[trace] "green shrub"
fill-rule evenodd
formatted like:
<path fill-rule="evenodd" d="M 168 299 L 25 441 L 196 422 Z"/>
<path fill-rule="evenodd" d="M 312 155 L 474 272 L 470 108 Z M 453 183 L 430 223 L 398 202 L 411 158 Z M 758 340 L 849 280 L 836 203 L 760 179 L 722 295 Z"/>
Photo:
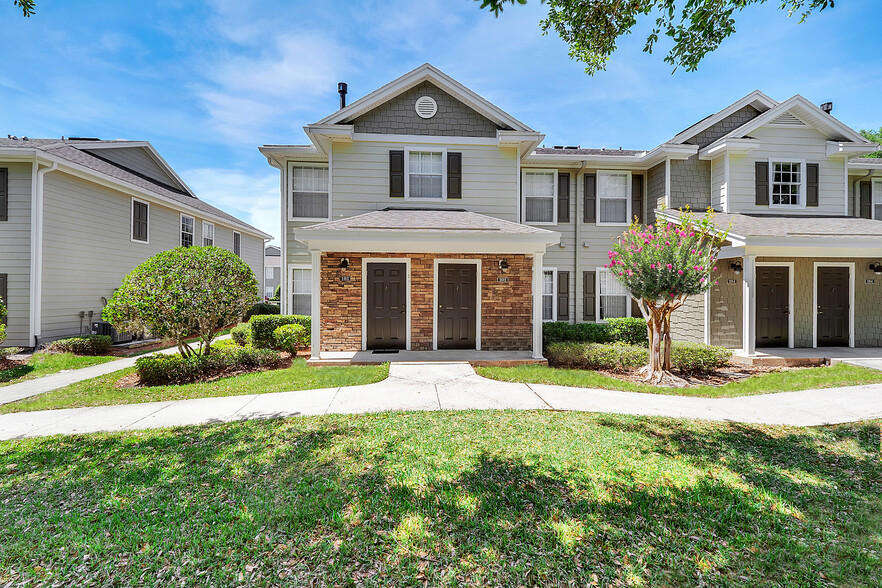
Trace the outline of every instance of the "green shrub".
<path fill-rule="evenodd" d="M 142 384 L 148 386 L 188 384 L 228 373 L 272 368 L 277 367 L 283 362 L 277 352 L 264 349 L 242 348 L 232 348 L 221 346 L 208 355 L 192 355 L 188 357 L 177 355 L 158 354 L 141 357 L 136 362 L 136 369 Z"/>
<path fill-rule="evenodd" d="M 275 343 L 274 334 L 275 330 L 284 325 L 293 324 L 299 324 L 304 326 L 309 333 L 311 329 L 311 322 L 309 316 L 301 315 L 260 315 L 254 317 L 250 320 L 252 345 L 257 348 L 261 348 L 270 349 L 275 347 Z"/>
<path fill-rule="evenodd" d="M 280 309 L 279 305 L 270 303 L 261 302 L 253 305 L 247 310 L 243 317 L 243 321 L 246 322 L 253 316 L 271 315 L 280 315 Z"/>
<path fill-rule="evenodd" d="M 241 323 L 230 330 L 231 338 L 238 345 L 243 347 L 251 344 L 251 325 L 248 323 Z"/>
<path fill-rule="evenodd" d="M 609 333 L 609 325 L 602 323 L 580 323 L 572 324 L 564 322 L 547 322 L 543 324 L 543 340 L 545 345 L 558 342 L 599 343 L 606 343 L 611 341 Z"/>
<path fill-rule="evenodd" d="M 570 343 L 552 343 L 545 349 L 545 354 L 551 366 L 575 369 L 580 369 L 614 371 L 624 371 L 638 368 L 648 364 L 648 348 L 620 343 L 599 344 L 595 343 Z"/>
<path fill-rule="evenodd" d="M 275 290 L 274 293 L 272 300 L 280 300 L 281 294 L 281 286 L 278 284 Z"/>
<path fill-rule="evenodd" d="M 702 343 L 675 342 L 672 347 L 671 356 L 672 368 L 682 373 L 691 374 L 707 373 L 727 365 L 732 355 L 732 351 L 723 347 L 707 345 Z"/>
<path fill-rule="evenodd" d="M 633 317 L 627 318 L 613 318 L 607 319 L 609 336 L 612 341 L 626 343 L 631 345 L 648 346 L 648 334 L 646 321 L 642 318 Z"/>
<path fill-rule="evenodd" d="M 79 355 L 89 356 L 102 355 L 108 353 L 112 345 L 112 337 L 104 335 L 88 335 L 61 339 L 51 342 L 46 348 L 47 351 L 54 352 L 67 352 Z"/>
<path fill-rule="evenodd" d="M 1 320 L 0 321 L 0 343 L 1 345 L 6 338 L 6 324 Z M 5 317 L 7 313 L 3 298 L 0 296 L 0 319 Z"/>
<path fill-rule="evenodd" d="M 301 324 L 296 323 L 279 326 L 274 332 L 275 344 L 276 348 L 294 354 L 299 350 L 306 349 L 310 343 L 309 338 L 311 333 Z"/>

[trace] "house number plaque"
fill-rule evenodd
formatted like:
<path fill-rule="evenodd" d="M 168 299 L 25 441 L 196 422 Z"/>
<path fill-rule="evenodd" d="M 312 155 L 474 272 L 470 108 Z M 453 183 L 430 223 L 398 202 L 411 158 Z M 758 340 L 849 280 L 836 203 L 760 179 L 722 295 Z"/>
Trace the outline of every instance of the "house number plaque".
<path fill-rule="evenodd" d="M 866 279 L 865 282 L 867 284 L 875 284 L 875 279 Z"/>
<path fill-rule="evenodd" d="M 508 283 L 509 279 L 507 276 L 500 276 L 498 277 L 497 278 L 497 282 L 500 283 Z"/>
<path fill-rule="evenodd" d="M 737 284 L 737 279 L 727 279 L 727 283 L 730 284 Z"/>
<path fill-rule="evenodd" d="M 351 276 L 347 275 L 343 275 L 345 276 L 340 276 L 340 281 L 343 282 L 351 282 Z"/>

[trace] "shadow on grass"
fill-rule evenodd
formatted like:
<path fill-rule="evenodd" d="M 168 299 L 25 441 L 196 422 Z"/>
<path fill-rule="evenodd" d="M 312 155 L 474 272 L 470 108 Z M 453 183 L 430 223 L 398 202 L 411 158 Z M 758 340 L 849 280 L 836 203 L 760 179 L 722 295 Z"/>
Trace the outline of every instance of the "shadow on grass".
<path fill-rule="evenodd" d="M 563 466 L 541 450 L 534 457 L 506 449 L 513 440 L 462 439 L 455 451 L 438 456 L 432 447 L 413 445 L 411 435 L 380 435 L 367 424 L 389 423 L 389 430 L 408 429 L 426 415 L 383 415 L 227 425 L 130 435 L 68 437 L 0 445 L 0 470 L 8 473 L 0 482 L 0 571 L 0 583 L 34 579 L 125 584 L 146 576 L 170 583 L 197 577 L 214 584 L 365 585 L 606 585 L 615 583 L 653 585 L 878 585 L 880 576 L 878 527 L 865 526 L 880 517 L 881 466 L 864 443 L 864 427 L 825 429 L 823 440 L 794 428 L 778 435 L 765 429 L 740 426 L 693 427 L 658 419 L 541 415 L 523 426 L 537 435 L 557 421 L 594 426 L 604 439 L 641 446 L 629 457 L 652 462 L 661 475 L 633 471 L 634 461 L 605 467 L 589 455 Z M 686 461 L 690 475 L 675 478 L 664 474 L 665 465 Z M 835 449 L 836 440 L 853 441 L 867 453 Z"/>
<path fill-rule="evenodd" d="M 0 383 L 6 383 L 22 377 L 34 371 L 34 366 L 27 364 L 22 364 L 0 371 Z"/>

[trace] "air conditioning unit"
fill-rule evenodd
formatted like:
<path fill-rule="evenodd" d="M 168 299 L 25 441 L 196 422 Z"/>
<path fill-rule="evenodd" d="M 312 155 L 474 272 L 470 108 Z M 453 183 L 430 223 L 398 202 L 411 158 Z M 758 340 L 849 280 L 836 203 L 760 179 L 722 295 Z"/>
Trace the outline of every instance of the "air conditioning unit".
<path fill-rule="evenodd" d="M 114 329 L 110 323 L 103 321 L 97 321 L 92 323 L 91 328 L 91 333 L 94 335 L 101 335 L 110 336 L 114 344 L 131 342 L 133 338 L 132 333 L 120 333 Z"/>

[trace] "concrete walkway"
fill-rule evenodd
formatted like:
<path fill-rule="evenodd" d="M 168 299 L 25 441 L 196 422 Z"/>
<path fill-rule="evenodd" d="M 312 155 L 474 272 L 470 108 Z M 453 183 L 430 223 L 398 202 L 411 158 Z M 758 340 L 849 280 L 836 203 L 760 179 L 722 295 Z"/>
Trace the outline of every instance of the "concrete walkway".
<path fill-rule="evenodd" d="M 6 404 L 65 387 L 71 384 L 101 376 L 135 366 L 137 356 L 112 361 L 84 368 L 65 370 L 49 375 L 5 386 L 0 387 L 0 405 Z M 179 352 L 175 346 L 165 349 L 154 351 L 153 354 L 171 354 Z M 230 337 L 230 335 L 225 335 L 215 338 L 215 342 Z"/>
<path fill-rule="evenodd" d="M 392 363 L 388 380 L 369 385 L 278 393 L 46 411 L 0 415 L 0 439 L 107 431 L 117 431 L 310 415 L 403 411 L 487 409 L 552 409 L 803 426 L 830 424 L 882 418 L 882 384 L 725 399 L 709 399 L 544 385 L 499 382 L 479 377 L 468 363 L 425 364 Z"/>

